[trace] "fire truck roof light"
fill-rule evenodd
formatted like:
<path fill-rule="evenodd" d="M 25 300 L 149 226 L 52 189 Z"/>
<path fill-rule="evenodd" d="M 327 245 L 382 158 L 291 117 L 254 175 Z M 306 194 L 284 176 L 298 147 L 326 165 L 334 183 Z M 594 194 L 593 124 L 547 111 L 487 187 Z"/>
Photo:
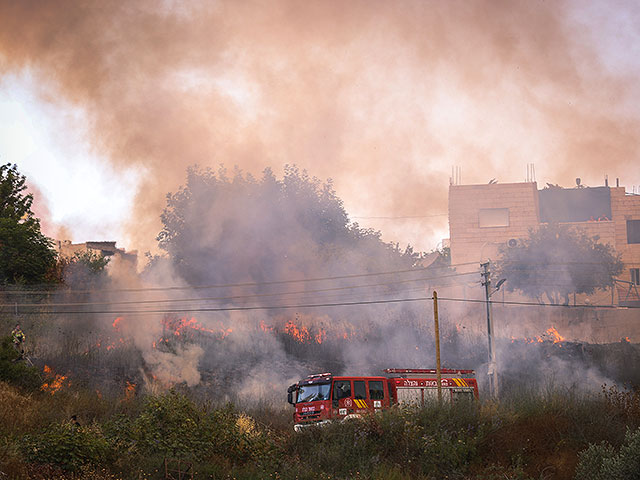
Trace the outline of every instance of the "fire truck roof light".
<path fill-rule="evenodd" d="M 325 377 L 333 375 L 330 373 L 321 373 L 319 374 L 313 374 L 308 376 L 307 378 L 312 378 Z"/>

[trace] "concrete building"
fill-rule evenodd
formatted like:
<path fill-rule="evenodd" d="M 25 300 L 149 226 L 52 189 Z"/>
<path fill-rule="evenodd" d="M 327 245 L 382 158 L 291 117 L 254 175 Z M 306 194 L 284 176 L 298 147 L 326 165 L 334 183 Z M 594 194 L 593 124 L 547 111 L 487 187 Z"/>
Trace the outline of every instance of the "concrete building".
<path fill-rule="evenodd" d="M 135 273 L 137 266 L 137 251 L 126 252 L 124 248 L 116 248 L 116 241 L 90 241 L 82 243 L 73 243 L 69 240 L 56 240 L 55 247 L 61 256 L 71 257 L 78 252 L 84 252 L 88 251 L 110 259 L 108 268 L 112 268 L 114 265 L 118 265 L 118 268 L 130 269 Z"/>
<path fill-rule="evenodd" d="M 505 293 L 504 288 L 493 297 L 493 311 L 494 331 L 497 338 L 544 338 L 544 332 L 553 327 L 567 340 L 606 343 L 623 341 L 640 342 L 640 324 L 638 320 L 638 310 L 625 307 L 640 305 L 638 294 L 640 287 L 640 195 L 626 193 L 623 187 L 615 186 L 563 188 L 551 184 L 540 190 L 535 182 L 518 183 L 471 185 L 451 185 L 449 191 L 449 213 L 451 261 L 458 272 L 470 272 L 449 295 L 454 298 L 478 300 L 485 299 L 478 268 L 481 262 L 498 259 L 500 249 L 516 245 L 528 236 L 529 230 L 551 222 L 570 225 L 613 246 L 622 257 L 626 268 L 618 278 L 623 281 L 614 291 L 600 292 L 593 297 L 578 296 L 576 304 L 610 305 L 606 308 L 575 307 L 570 309 L 541 307 L 503 303 L 513 301 L 531 301 L 514 292 Z M 486 335 L 486 312 L 482 303 L 462 303 L 456 319 L 472 335 Z"/>
<path fill-rule="evenodd" d="M 522 238 L 527 237 L 529 230 L 537 228 L 540 224 L 551 223 L 567 224 L 580 229 L 590 236 L 598 236 L 601 243 L 609 243 L 620 254 L 625 265 L 625 270 L 619 279 L 636 285 L 640 284 L 640 195 L 626 193 L 624 187 L 612 186 L 566 188 L 551 185 L 539 190 L 535 181 L 518 183 L 471 185 L 451 185 L 449 191 L 449 216 L 451 259 L 453 264 L 478 263 L 491 259 L 498 259 L 500 247 L 516 246 Z"/>

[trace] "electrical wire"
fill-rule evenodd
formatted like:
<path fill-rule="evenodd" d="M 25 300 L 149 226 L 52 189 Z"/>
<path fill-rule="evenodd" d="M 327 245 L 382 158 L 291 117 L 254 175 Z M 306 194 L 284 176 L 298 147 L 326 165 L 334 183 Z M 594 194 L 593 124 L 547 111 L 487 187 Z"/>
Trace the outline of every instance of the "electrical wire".
<path fill-rule="evenodd" d="M 202 312 L 217 312 L 240 311 L 298 309 L 309 308 L 370 305 L 425 301 L 433 300 L 433 297 L 414 297 L 412 298 L 381 299 L 346 302 L 307 303 L 293 304 L 240 306 L 208 307 L 173 309 L 122 310 L 98 310 L 88 311 L 84 310 L 48 311 L 30 312 L 28 313 L 47 315 L 53 314 L 57 315 L 66 314 L 91 314 L 126 315 L 167 314 L 175 313 L 180 314 Z M 640 309 L 640 306 L 617 306 L 584 304 L 576 305 L 568 305 L 555 303 L 547 304 L 542 304 L 534 302 L 502 301 L 490 301 L 493 305 L 551 307 L 574 308 L 607 309 Z M 438 301 L 444 301 L 487 304 L 487 300 L 438 297 Z"/>
<path fill-rule="evenodd" d="M 356 274 L 311 278 L 307 278 L 292 280 L 280 280 L 260 282 L 251 282 L 205 285 L 183 286 L 153 287 L 147 287 L 131 289 L 102 289 L 80 290 L 48 291 L 12 290 L 3 290 L 3 293 L 10 294 L 42 294 L 97 293 L 111 293 L 132 292 L 149 291 L 192 290 L 243 287 L 263 286 L 314 282 L 332 280 L 338 280 L 386 275 L 390 275 L 426 271 L 452 269 L 460 266 L 475 265 L 479 262 L 467 262 L 439 267 L 429 266 L 425 267 L 391 271 Z"/>
<path fill-rule="evenodd" d="M 94 306 L 150 304 L 187 302 L 220 301 L 265 298 L 286 295 L 297 295 L 329 292 L 349 290 L 374 287 L 399 285 L 416 282 L 471 275 L 478 275 L 478 271 L 431 277 L 426 277 L 390 282 L 358 285 L 320 289 L 258 294 L 240 295 L 179 299 L 139 300 L 99 302 L 76 302 L 54 303 L 47 303 L 46 306 Z M 38 303 L 6 303 L 0 305 L 0 307 L 23 308 L 42 306 L 44 304 Z"/>
<path fill-rule="evenodd" d="M 497 301 L 491 300 L 490 303 L 494 305 L 505 305 L 509 306 L 518 305 L 525 306 L 548 307 L 582 308 L 601 309 L 640 309 L 640 306 L 627 306 L 605 305 L 584 304 L 568 305 L 570 304 L 551 303 L 547 304 L 534 302 L 508 301 Z M 487 300 L 477 299 L 463 299 L 442 297 L 438 296 L 438 300 L 457 302 L 478 303 L 486 304 Z"/>

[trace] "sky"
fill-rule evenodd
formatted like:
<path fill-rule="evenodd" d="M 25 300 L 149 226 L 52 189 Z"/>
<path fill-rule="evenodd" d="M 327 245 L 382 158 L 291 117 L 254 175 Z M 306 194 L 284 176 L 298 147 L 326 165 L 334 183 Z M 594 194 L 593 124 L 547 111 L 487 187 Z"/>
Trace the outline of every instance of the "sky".
<path fill-rule="evenodd" d="M 323 180 L 331 178 L 351 218 L 362 226 L 381 230 L 383 239 L 429 251 L 447 237 L 447 194 L 452 168 L 460 167 L 463 183 L 524 182 L 528 164 L 533 164 L 540 189 L 548 182 L 571 188 L 579 176 L 583 184 L 597 186 L 618 177 L 627 190 L 640 192 L 640 3 L 633 1 L 332 1 L 122 1 L 54 2 L 0 0 L 0 163 L 16 163 L 36 196 L 35 209 L 48 236 L 76 241 L 115 240 L 128 250 L 153 251 L 167 192 L 177 191 L 189 165 L 238 167 L 257 176 L 268 166 L 281 175 L 285 164 L 295 164 Z"/>

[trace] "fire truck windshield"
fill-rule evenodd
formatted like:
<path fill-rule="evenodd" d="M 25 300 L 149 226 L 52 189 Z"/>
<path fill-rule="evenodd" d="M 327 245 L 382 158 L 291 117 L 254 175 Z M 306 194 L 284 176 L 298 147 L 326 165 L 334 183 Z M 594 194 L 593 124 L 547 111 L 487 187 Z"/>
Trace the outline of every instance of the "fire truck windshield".
<path fill-rule="evenodd" d="M 297 397 L 297 403 L 316 401 L 323 400 L 328 400 L 330 397 L 330 383 L 324 384 L 318 384 L 304 385 L 299 387 Z"/>

